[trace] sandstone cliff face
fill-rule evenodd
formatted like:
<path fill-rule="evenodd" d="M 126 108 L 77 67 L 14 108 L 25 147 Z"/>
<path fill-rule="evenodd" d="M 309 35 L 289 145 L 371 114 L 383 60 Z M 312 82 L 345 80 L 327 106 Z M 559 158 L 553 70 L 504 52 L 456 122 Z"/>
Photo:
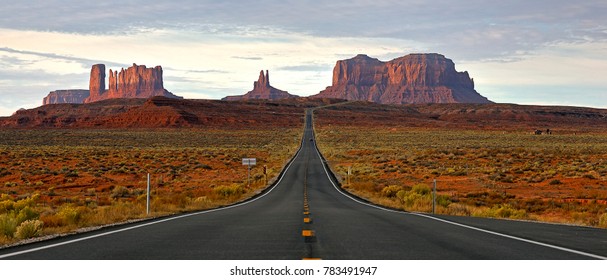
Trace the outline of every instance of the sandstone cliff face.
<path fill-rule="evenodd" d="M 270 85 L 269 76 L 269 72 L 267 69 L 264 76 L 264 73 L 262 69 L 259 76 L 258 81 L 254 82 L 254 88 L 250 91 L 243 95 L 233 96 L 227 96 L 221 100 L 228 101 L 246 100 L 255 99 L 277 100 L 279 99 L 294 98 L 299 97 L 288 93 L 288 92 L 280 90 L 275 88 Z"/>
<path fill-rule="evenodd" d="M 89 96 L 89 90 L 74 89 L 76 90 L 58 90 L 50 92 L 43 100 L 43 105 L 53 104 L 72 103 L 83 103 L 85 99 Z"/>
<path fill-rule="evenodd" d="M 92 66 L 90 75 L 89 86 L 90 95 L 95 97 L 95 98 L 105 92 L 106 88 L 105 87 L 105 65 L 103 64 L 96 64 Z"/>
<path fill-rule="evenodd" d="M 359 55 L 351 59 L 338 61 L 333 71 L 333 84 L 313 97 L 360 100 L 386 104 L 434 103 L 493 103 L 474 90 L 474 83 L 467 72 L 457 72 L 452 61 L 439 54 L 412 54 L 386 62 L 383 62 L 365 55 Z"/>
<path fill-rule="evenodd" d="M 163 72 L 161 66 L 157 66 L 153 68 L 148 68 L 144 65 L 139 65 L 133 64 L 133 66 L 126 69 L 121 69 L 120 72 L 109 70 L 109 86 L 107 91 L 105 87 L 105 65 L 101 64 L 96 64 L 91 68 L 90 85 L 90 96 L 84 101 L 85 103 L 98 101 L 106 99 L 117 98 L 147 98 L 155 96 L 163 96 L 173 98 L 181 98 L 164 89 L 162 76 Z"/>

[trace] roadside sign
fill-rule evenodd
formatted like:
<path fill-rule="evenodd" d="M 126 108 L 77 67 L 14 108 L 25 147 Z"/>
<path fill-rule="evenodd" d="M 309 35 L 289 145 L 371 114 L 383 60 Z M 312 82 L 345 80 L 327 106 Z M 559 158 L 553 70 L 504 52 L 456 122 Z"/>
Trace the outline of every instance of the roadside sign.
<path fill-rule="evenodd" d="M 242 165 L 244 165 L 248 167 L 247 170 L 247 184 L 250 188 L 250 174 L 251 166 L 256 165 L 256 158 L 243 158 L 242 161 Z"/>
<path fill-rule="evenodd" d="M 242 161 L 242 165 L 246 165 L 250 166 L 252 165 L 256 165 L 256 158 L 243 158 Z"/>

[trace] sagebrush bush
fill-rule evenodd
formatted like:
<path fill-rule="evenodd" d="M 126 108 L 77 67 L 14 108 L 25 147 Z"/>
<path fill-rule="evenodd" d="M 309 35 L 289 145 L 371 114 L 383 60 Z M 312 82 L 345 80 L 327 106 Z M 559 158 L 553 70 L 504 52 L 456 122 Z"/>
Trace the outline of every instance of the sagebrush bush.
<path fill-rule="evenodd" d="M 599 227 L 606 228 L 607 228 L 607 213 L 605 213 L 600 216 L 599 217 Z"/>
<path fill-rule="evenodd" d="M 225 197 L 231 197 L 229 196 L 239 195 L 244 193 L 244 190 L 240 185 L 236 184 L 232 184 L 230 185 L 226 185 L 220 186 L 215 188 L 214 191 L 218 194 Z"/>
<path fill-rule="evenodd" d="M 470 209 L 470 207 L 462 204 L 456 203 L 451 203 L 446 207 L 445 214 L 451 215 L 462 216 L 470 216 L 472 212 Z"/>
<path fill-rule="evenodd" d="M 9 238 L 13 237 L 17 227 L 17 222 L 15 217 L 11 214 L 1 214 L 0 217 L 0 233 L 5 236 Z"/>
<path fill-rule="evenodd" d="M 69 225 L 77 225 L 81 220 L 83 216 L 83 212 L 87 209 L 84 207 L 80 207 L 69 204 L 68 204 L 61 206 L 57 214 L 60 217 L 64 224 Z"/>
<path fill-rule="evenodd" d="M 384 187 L 382 190 L 382 192 L 383 196 L 391 198 L 396 196 L 398 192 L 402 190 L 401 186 L 391 185 L 390 186 Z"/>
<path fill-rule="evenodd" d="M 21 239 L 25 239 L 39 236 L 42 232 L 43 226 L 43 222 L 39 220 L 27 220 L 23 222 L 16 228 L 15 236 Z"/>
<path fill-rule="evenodd" d="M 427 185 L 423 184 L 416 184 L 412 189 L 412 191 L 421 195 L 426 195 L 430 194 L 432 190 Z"/>
<path fill-rule="evenodd" d="M 20 210 L 16 216 L 17 223 L 20 224 L 24 222 L 25 221 L 38 219 L 39 217 L 39 213 L 34 209 L 29 206 L 26 206 Z"/>
<path fill-rule="evenodd" d="M 499 218 L 522 219 L 527 219 L 529 214 L 523 209 L 516 209 L 509 205 L 497 205 L 485 210 L 477 211 L 474 216 L 484 217 Z"/>

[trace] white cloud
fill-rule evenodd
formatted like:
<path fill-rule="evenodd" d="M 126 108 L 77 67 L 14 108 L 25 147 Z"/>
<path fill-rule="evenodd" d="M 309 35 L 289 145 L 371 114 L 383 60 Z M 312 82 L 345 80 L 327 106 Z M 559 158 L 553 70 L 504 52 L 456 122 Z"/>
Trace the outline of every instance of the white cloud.
<path fill-rule="evenodd" d="M 23 97 L 40 100 L 48 91 L 62 88 L 87 87 L 89 66 L 94 63 L 105 63 L 108 68 L 124 67 L 134 63 L 150 66 L 162 65 L 165 70 L 165 86 L 176 94 L 214 98 L 243 93 L 250 90 L 261 68 L 270 70 L 274 86 L 295 94 L 306 95 L 314 94 L 330 85 L 332 67 L 337 60 L 363 53 L 384 61 L 413 52 L 437 52 L 453 59 L 459 71 L 468 70 L 476 82 L 478 91 L 491 99 L 529 100 L 529 93 L 523 96 L 511 90 L 513 85 L 529 87 L 540 91 L 557 85 L 563 89 L 581 88 L 578 101 L 590 100 L 607 85 L 603 83 L 607 36 L 607 2 L 599 0 L 570 2 L 564 0 L 512 1 L 484 0 L 450 1 L 347 0 L 289 1 L 280 0 L 246 1 L 215 1 L 185 0 L 166 2 L 139 0 L 125 1 L 26 0 L 4 3 L 0 12 L 0 65 L 5 72 L 0 78 L 0 98 L 24 101 Z M 593 94 L 584 95 L 584 87 Z"/>

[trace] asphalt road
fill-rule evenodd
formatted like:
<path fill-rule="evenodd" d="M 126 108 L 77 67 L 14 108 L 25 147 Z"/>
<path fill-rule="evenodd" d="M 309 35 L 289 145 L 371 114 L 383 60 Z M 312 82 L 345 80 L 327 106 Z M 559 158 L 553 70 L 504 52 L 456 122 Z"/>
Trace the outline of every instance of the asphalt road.
<path fill-rule="evenodd" d="M 365 204 L 341 192 L 330 179 L 316 146 L 308 115 L 302 146 L 275 186 L 263 195 L 251 201 L 234 206 L 112 228 L 23 246 L 0 250 L 0 258 L 13 259 L 235 259 L 301 259 L 310 258 L 333 259 L 554 259 L 594 259 L 607 257 L 607 230 L 582 227 L 464 217 L 447 217 L 392 211 Z"/>

